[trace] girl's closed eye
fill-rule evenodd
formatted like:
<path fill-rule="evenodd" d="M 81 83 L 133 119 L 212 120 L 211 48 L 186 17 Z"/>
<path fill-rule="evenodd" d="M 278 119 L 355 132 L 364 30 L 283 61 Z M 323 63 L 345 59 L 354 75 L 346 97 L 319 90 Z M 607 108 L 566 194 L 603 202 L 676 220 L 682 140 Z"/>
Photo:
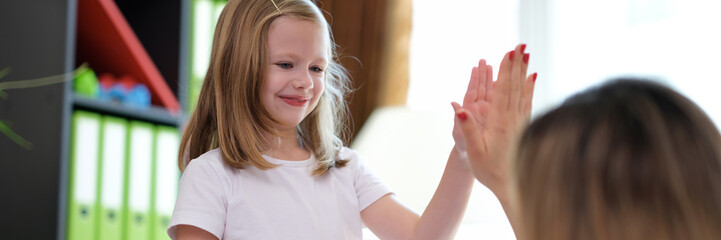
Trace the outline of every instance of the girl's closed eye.
<path fill-rule="evenodd" d="M 283 69 L 289 69 L 293 68 L 293 64 L 292 64 L 288 62 L 281 62 L 274 64 L 276 65 Z"/>

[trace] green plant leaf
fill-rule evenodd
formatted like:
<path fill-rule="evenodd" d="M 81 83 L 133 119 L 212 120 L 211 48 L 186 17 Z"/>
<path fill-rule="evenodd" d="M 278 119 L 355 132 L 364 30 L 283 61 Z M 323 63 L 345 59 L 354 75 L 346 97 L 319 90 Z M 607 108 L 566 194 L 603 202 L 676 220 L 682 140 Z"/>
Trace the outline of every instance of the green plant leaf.
<path fill-rule="evenodd" d="M 31 150 L 33 148 L 33 144 L 20 136 L 10 129 L 4 122 L 0 120 L 0 131 L 8 137 L 14 142 L 20 146 L 27 150 Z"/>

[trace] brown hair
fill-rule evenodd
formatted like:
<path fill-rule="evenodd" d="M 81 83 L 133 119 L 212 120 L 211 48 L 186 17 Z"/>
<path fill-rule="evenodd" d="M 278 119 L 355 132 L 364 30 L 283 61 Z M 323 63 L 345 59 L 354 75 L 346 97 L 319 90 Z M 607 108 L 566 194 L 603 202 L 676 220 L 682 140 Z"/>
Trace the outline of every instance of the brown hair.
<path fill-rule="evenodd" d="M 628 79 L 621 79 L 581 93 L 569 99 L 559 107 L 536 119 L 523 134 L 513 169 L 521 231 L 520 235 L 527 239 L 552 239 L 556 240 L 591 239 L 721 239 L 721 134 L 707 115 L 693 102 L 667 87 L 648 81 Z"/>
<path fill-rule="evenodd" d="M 318 7 L 312 2 L 304 0 L 230 0 L 221 13 L 215 31 L 209 67 L 199 97 L 197 106 L 189 120 L 181 141 L 178 163 L 181 170 L 193 159 L 214 148 L 219 148 L 224 162 L 235 168 L 244 168 L 251 165 L 261 169 L 268 169 L 276 166 L 263 158 L 261 152 L 265 143 L 262 132 L 275 133 L 268 125 L 274 121 L 270 115 L 262 106 L 260 99 L 260 91 L 264 83 L 265 71 L 268 66 L 267 36 L 271 22 L 281 16 L 291 16 L 299 19 L 313 21 L 328 29 L 330 37 L 329 63 L 325 70 L 325 89 L 316 107 L 298 126 L 298 132 L 305 146 L 314 153 L 317 163 L 313 175 L 321 175 L 334 166 L 344 166 L 347 160 L 338 159 L 338 153 L 343 146 L 343 142 L 339 136 L 345 134 L 346 128 L 342 120 L 347 116 L 347 105 L 344 98 L 348 90 L 348 79 L 346 71 L 338 62 L 330 28 Z"/>

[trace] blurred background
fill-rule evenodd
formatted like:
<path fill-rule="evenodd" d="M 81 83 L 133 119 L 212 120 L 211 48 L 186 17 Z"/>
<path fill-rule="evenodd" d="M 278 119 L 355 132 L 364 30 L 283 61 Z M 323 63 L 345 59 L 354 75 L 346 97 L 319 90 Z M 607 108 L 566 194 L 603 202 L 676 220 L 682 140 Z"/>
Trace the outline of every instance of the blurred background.
<path fill-rule="evenodd" d="M 160 142 L 162 129 L 179 136 L 185 119 L 192 112 L 207 65 L 215 22 L 226 1 L 220 0 L 46 0 L 12 1 L 0 1 L 0 164 L 0 194 L 6 209 L 0 217 L 0 231 L 10 239 L 74 239 L 72 228 L 89 215 L 78 202 L 104 206 L 103 183 L 119 181 L 118 212 L 126 220 L 136 216 L 130 198 L 133 184 L 156 186 L 142 190 L 146 200 L 137 211 L 150 222 L 138 231 L 145 239 L 163 239 L 162 230 L 172 201 L 162 197 L 175 194 L 173 183 L 180 173 L 158 173 L 162 167 L 178 169 L 161 152 L 178 148 L 176 143 Z M 518 43 L 526 43 L 530 58 L 529 73 L 538 72 L 533 115 L 543 114 L 574 93 L 614 77 L 633 76 L 650 78 L 672 87 L 696 102 L 718 126 L 721 122 L 719 60 L 721 2 L 712 0 L 614 0 L 602 1 L 542 0 L 393 0 L 321 0 L 317 4 L 325 10 L 341 53 L 341 62 L 350 70 L 355 91 L 348 97 L 352 113 L 347 143 L 360 152 L 365 162 L 393 189 L 400 200 L 421 214 L 437 186 L 453 144 L 451 133 L 453 118 L 451 101 L 461 101 L 473 66 L 483 57 L 496 69 L 502 57 Z M 92 175 L 77 174 L 81 152 L 96 149 L 90 155 L 118 150 L 133 152 L 130 140 L 138 121 L 149 128 L 155 144 L 141 173 L 148 176 L 146 182 L 132 183 L 127 181 L 135 172 L 127 157 L 122 157 L 120 178 L 110 181 L 102 168 L 111 164 L 90 165 Z M 516 239 L 496 198 L 482 185 L 476 184 L 467 212 L 456 239 Z M 104 127 L 115 118 L 127 129 L 120 139 L 100 141 L 102 137 L 111 136 Z M 90 146 L 73 136 L 89 134 L 99 142 L 117 141 L 120 146 Z M 76 115 L 97 122 L 89 132 L 80 132 Z M 377 239 L 366 229 L 365 239 Z M 122 233 L 125 239 L 135 233 Z"/>
<path fill-rule="evenodd" d="M 721 10 L 721 2 L 708 0 L 677 1 L 673 0 L 621 0 L 599 1 L 551 0 L 448 0 L 443 2 L 424 0 L 408 0 L 412 6 L 412 24 L 409 45 L 409 82 L 405 104 L 380 108 L 374 111 L 353 143 L 380 177 L 393 187 L 399 198 L 419 212 L 423 211 L 439 181 L 446 158 L 453 145 L 451 134 L 453 115 L 450 101 L 461 102 L 470 76 L 470 71 L 480 58 L 485 58 L 496 70 L 504 54 L 520 42 L 528 44 L 530 55 L 529 73 L 538 72 L 533 109 L 533 116 L 546 112 L 574 93 L 603 82 L 613 77 L 630 76 L 650 78 L 676 89 L 702 107 L 717 125 L 721 124 L 721 98 L 717 91 L 721 86 L 721 78 L 718 73 L 721 33 L 718 27 L 721 16 L 713 13 Z M 477 182 L 467 212 L 456 239 L 515 239 L 506 218 L 495 197 L 487 188 Z"/>

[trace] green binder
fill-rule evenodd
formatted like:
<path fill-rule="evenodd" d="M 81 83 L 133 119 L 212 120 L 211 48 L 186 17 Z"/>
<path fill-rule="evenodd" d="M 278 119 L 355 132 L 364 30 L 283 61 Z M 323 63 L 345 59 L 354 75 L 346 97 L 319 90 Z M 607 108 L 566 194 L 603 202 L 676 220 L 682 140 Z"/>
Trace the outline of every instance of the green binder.
<path fill-rule="evenodd" d="M 97 221 L 97 186 L 96 186 L 98 166 L 100 130 L 100 115 L 83 111 L 74 111 L 72 118 L 71 141 L 70 172 L 69 179 L 67 238 L 69 240 L 94 240 Z"/>
<path fill-rule="evenodd" d="M 188 87 L 188 97 L 187 102 L 188 112 L 192 112 L 196 106 L 199 94 L 209 65 L 214 29 L 217 19 L 215 19 L 215 0 L 194 0 L 192 8 L 191 43 L 190 63 L 191 67 L 190 77 Z"/>
<path fill-rule="evenodd" d="M 155 240 L 168 240 L 170 239 L 167 233 L 168 224 L 171 217 L 177 196 L 178 183 L 180 175 L 177 162 L 179 143 L 179 132 L 177 128 L 165 126 L 158 126 L 155 141 L 155 160 L 153 184 L 153 213 L 151 216 L 151 223 Z"/>
<path fill-rule="evenodd" d="M 102 117 L 102 126 L 100 156 L 100 174 L 98 188 L 98 197 L 100 205 L 100 212 L 98 228 L 98 239 L 107 240 L 123 240 L 122 236 L 123 212 L 123 195 L 125 179 L 125 174 L 127 121 L 121 118 L 107 116 Z"/>
<path fill-rule="evenodd" d="M 148 123 L 136 121 L 131 121 L 129 125 L 127 148 L 125 201 L 126 205 L 125 228 L 126 226 L 126 239 L 139 240 L 151 239 L 150 219 L 152 167 L 153 165 L 153 138 L 155 130 L 153 125 Z"/>

